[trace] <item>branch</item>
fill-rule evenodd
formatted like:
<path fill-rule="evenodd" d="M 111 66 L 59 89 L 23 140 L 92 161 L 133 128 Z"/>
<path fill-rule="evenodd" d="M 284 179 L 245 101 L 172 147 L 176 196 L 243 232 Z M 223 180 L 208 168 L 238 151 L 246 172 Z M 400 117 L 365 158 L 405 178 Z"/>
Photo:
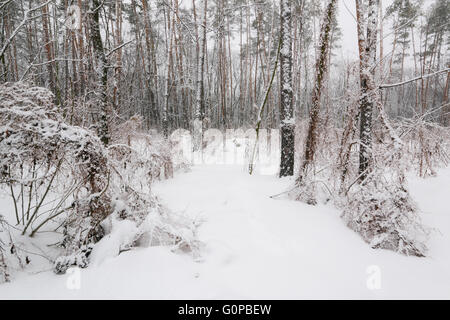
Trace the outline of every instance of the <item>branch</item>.
<path fill-rule="evenodd" d="M 13 1 L 11 0 L 7 0 L 9 1 L 6 1 L 0 5 L 0 10 L 1 10 L 7 5 L 11 2 Z"/>
<path fill-rule="evenodd" d="M 379 86 L 380 89 L 390 88 L 404 85 L 412 82 L 430 77 L 443 73 L 450 72 L 450 68 L 446 68 L 446 69 L 441 70 L 433 73 L 417 77 L 403 82 L 391 84 L 384 84 Z"/>
<path fill-rule="evenodd" d="M 24 16 L 24 18 L 21 22 L 16 28 L 13 32 L 11 36 L 6 40 L 0 52 L 0 58 L 2 58 L 3 57 L 5 52 L 9 46 L 12 41 L 15 37 L 19 31 L 28 20 L 32 18 L 33 17 L 29 17 L 30 13 L 34 11 L 38 10 L 50 3 L 53 0 L 49 0 L 44 3 L 34 8 L 25 11 Z"/>
<path fill-rule="evenodd" d="M 169 5 L 166 1 L 163 1 L 163 4 L 169 8 L 175 15 L 177 18 L 185 28 L 188 33 L 189 36 L 194 43 L 195 43 L 196 39 L 192 33 L 189 27 L 189 26 L 186 25 L 185 21 L 181 18 L 176 10 L 171 7 L 173 6 Z"/>
<path fill-rule="evenodd" d="M 134 41 L 134 39 L 131 40 L 126 42 L 114 48 L 108 53 L 107 52 L 106 57 L 108 57 L 113 53 L 118 50 L 130 43 Z"/>

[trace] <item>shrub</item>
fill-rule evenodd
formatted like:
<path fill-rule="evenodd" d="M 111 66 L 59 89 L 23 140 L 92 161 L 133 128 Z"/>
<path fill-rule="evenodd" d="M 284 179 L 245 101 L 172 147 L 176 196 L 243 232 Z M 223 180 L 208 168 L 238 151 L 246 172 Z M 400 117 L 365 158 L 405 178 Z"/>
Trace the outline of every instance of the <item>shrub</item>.
<path fill-rule="evenodd" d="M 373 248 L 389 249 L 407 255 L 424 257 L 427 250 L 425 243 L 428 235 L 428 231 L 423 226 L 416 207 L 409 194 L 402 179 L 395 175 L 391 176 L 390 179 L 385 179 L 381 172 L 374 172 L 361 184 L 356 185 L 347 195 L 342 216 L 347 225 L 356 232 Z"/>

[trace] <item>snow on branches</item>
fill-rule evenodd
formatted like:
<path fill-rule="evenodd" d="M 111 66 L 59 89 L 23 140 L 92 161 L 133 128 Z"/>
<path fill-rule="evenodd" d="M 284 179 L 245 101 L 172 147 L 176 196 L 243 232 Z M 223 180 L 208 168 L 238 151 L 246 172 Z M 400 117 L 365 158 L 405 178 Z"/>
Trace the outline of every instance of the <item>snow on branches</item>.
<path fill-rule="evenodd" d="M 373 248 L 389 249 L 407 255 L 424 257 L 427 249 L 424 242 L 427 240 L 428 232 L 423 226 L 416 207 L 409 194 L 401 178 L 395 174 L 389 177 L 384 177 L 382 172 L 373 172 L 366 178 L 364 183 L 356 185 L 354 189 L 348 193 L 346 202 L 342 216 L 347 225 L 353 230 L 357 232 Z"/>
<path fill-rule="evenodd" d="M 123 251 L 146 242 L 141 239 L 147 237 L 160 241 L 147 241 L 148 245 L 169 245 L 193 252 L 200 248 L 195 233 L 198 224 L 190 219 L 181 218 L 162 207 L 151 192 L 151 183 L 160 177 L 170 178 L 174 172 L 171 148 L 166 141 L 138 132 L 142 119 L 135 117 L 117 127 L 109 146 L 105 147 L 95 133 L 83 128 L 66 124 L 53 102 L 54 97 L 49 90 L 22 83 L 8 83 L 0 85 L 0 186 L 9 193 L 14 204 L 16 229 L 23 235 L 32 237 L 50 224 L 53 230 L 64 233 L 62 239 L 58 239 L 59 246 L 63 249 L 54 261 L 54 272 L 63 274 L 70 266 L 87 267 L 92 253 L 96 256 L 108 254 L 116 255 Z M 7 278 L 4 244 L 1 244 L 0 267 L 3 277 Z M 123 230 L 127 231 L 127 237 L 122 237 Z"/>
<path fill-rule="evenodd" d="M 20 269 L 30 262 L 29 257 L 21 250 L 17 246 L 14 242 L 11 234 L 11 230 L 10 226 L 2 215 L 0 215 L 0 284 L 11 281 L 11 276 L 14 270 Z"/>
<path fill-rule="evenodd" d="M 0 86 L 0 181 L 9 187 L 16 211 L 16 221 L 22 228 L 22 236 L 28 232 L 33 237 L 39 229 L 62 214 L 68 214 L 63 224 L 65 232 L 64 244 L 69 251 L 78 251 L 83 246 L 96 241 L 101 237 L 98 225 L 110 212 L 110 201 L 105 191 L 108 185 L 108 175 L 106 151 L 97 136 L 93 133 L 82 128 L 68 125 L 64 122 L 53 103 L 53 94 L 45 88 L 33 87 L 24 83 L 8 83 Z M 47 211 L 47 215 L 43 215 L 40 210 L 52 193 L 64 195 L 56 201 L 57 205 Z M 72 183 L 55 185 L 64 180 Z M 40 199 L 32 205 L 32 199 Z M 68 201 L 72 202 L 66 207 Z M 16 194 L 15 189 L 19 190 Z"/>

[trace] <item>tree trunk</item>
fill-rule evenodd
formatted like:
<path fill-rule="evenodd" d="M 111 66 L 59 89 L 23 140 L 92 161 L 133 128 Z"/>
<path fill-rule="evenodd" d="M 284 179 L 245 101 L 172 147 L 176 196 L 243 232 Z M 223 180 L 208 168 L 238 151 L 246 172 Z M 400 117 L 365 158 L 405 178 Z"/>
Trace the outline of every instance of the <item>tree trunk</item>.
<path fill-rule="evenodd" d="M 368 7 L 367 32 L 365 41 L 362 40 L 364 36 L 361 31 L 363 30 L 362 25 L 362 17 L 363 15 L 360 0 L 356 0 L 358 29 L 358 34 L 359 40 L 364 42 L 364 52 L 360 52 L 360 58 L 362 58 L 360 69 L 361 92 L 360 105 L 360 138 L 359 167 L 360 181 L 364 181 L 368 174 L 372 157 L 372 121 L 373 109 L 375 102 L 376 89 L 374 85 L 374 75 L 376 56 L 377 38 L 378 12 L 379 0 L 369 0 Z"/>
<path fill-rule="evenodd" d="M 44 5 L 42 8 L 42 14 L 43 36 L 43 40 L 47 58 L 47 62 L 46 66 L 48 71 L 49 81 L 51 91 L 55 94 L 57 106 L 60 102 L 60 98 L 59 93 L 57 89 L 54 70 L 54 64 L 55 66 L 52 41 L 51 32 L 49 26 L 49 19 L 48 5 Z"/>
<path fill-rule="evenodd" d="M 330 0 L 325 10 L 324 14 L 319 42 L 319 54 L 316 63 L 316 81 L 312 96 L 312 106 L 310 112 L 309 128 L 305 145 L 305 151 L 302 166 L 299 177 L 299 183 L 306 176 L 313 162 L 316 149 L 318 129 L 319 119 L 319 114 L 321 103 L 321 98 L 325 80 L 328 70 L 329 65 L 328 60 L 330 44 L 330 40 L 332 25 L 336 8 L 337 0 Z"/>
<path fill-rule="evenodd" d="M 281 40 L 280 63 L 280 71 L 281 91 L 280 95 L 281 137 L 281 152 L 280 173 L 280 177 L 288 176 L 292 176 L 294 172 L 294 162 L 295 126 L 292 102 L 293 98 L 292 85 L 292 57 L 291 34 L 291 28 L 292 24 L 291 17 L 291 0 L 281 0 L 280 5 L 281 31 L 280 29 Z"/>
<path fill-rule="evenodd" d="M 204 68 L 206 49 L 206 34 L 207 12 L 207 0 L 204 0 L 203 17 L 201 28 L 201 36 L 197 31 L 197 59 L 196 82 L 197 80 L 196 89 L 196 100 L 194 116 L 194 150 L 198 150 L 201 148 L 203 131 L 204 103 Z"/>
<path fill-rule="evenodd" d="M 103 4 L 100 0 L 92 0 L 91 15 L 91 26 L 90 35 L 95 58 L 97 64 L 96 69 L 98 80 L 97 94 L 100 96 L 100 114 L 99 135 L 102 142 L 106 145 L 108 144 L 110 139 L 108 125 L 108 112 L 107 107 L 108 103 L 107 88 L 108 77 L 107 70 L 107 61 L 103 46 L 103 43 L 101 37 L 99 19 L 100 21 L 100 10 Z"/>

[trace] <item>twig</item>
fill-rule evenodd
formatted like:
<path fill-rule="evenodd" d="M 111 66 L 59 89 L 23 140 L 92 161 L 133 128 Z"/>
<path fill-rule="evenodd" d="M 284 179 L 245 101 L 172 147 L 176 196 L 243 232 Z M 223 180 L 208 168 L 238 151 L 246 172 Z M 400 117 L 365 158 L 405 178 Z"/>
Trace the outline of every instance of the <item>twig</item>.
<path fill-rule="evenodd" d="M 41 4 L 36 7 L 25 11 L 23 20 L 20 23 L 12 33 L 12 34 L 5 42 L 1 50 L 0 51 L 0 57 L 1 59 L 6 51 L 6 50 L 21 28 L 26 24 L 29 19 L 35 18 L 37 17 L 30 17 L 29 14 L 34 11 L 38 10 L 43 7 L 50 3 L 53 0 L 49 0 L 44 3 Z"/>
<path fill-rule="evenodd" d="M 118 50 L 130 43 L 134 41 L 134 39 L 131 40 L 126 42 L 114 48 L 109 52 L 106 55 L 106 57 L 108 57 L 113 53 Z"/>

